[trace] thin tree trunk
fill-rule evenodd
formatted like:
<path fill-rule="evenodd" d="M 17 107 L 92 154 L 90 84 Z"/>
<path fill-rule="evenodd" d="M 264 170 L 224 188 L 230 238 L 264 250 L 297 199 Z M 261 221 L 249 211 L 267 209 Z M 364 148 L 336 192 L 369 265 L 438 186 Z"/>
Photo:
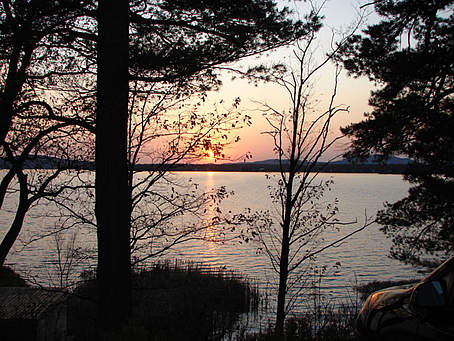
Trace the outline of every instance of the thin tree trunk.
<path fill-rule="evenodd" d="M 293 136 L 291 148 L 290 162 L 288 174 L 288 181 L 286 185 L 286 192 L 284 211 L 284 219 L 282 223 L 282 236 L 279 271 L 279 280 L 278 297 L 276 317 L 275 332 L 276 336 L 283 338 L 284 334 L 285 313 L 285 309 L 287 286 L 289 271 L 290 235 L 290 229 L 292 213 L 294 204 L 293 199 L 293 186 L 296 173 L 296 169 L 298 160 L 295 157 L 297 138 L 298 111 L 296 109 L 296 120 L 293 121 Z"/>
<path fill-rule="evenodd" d="M 97 223 L 98 247 L 98 267 L 97 272 L 99 291 L 99 329 L 102 333 L 117 330 L 130 314 L 131 304 L 130 241 L 130 192 L 128 184 L 127 143 L 128 93 L 128 33 L 129 23 L 128 16 L 129 4 L 127 0 L 99 0 L 98 21 L 99 38 L 98 46 L 97 107 L 96 130 L 96 204 L 95 208 Z"/>
<path fill-rule="evenodd" d="M 30 206 L 30 202 L 28 199 L 27 176 L 22 173 L 18 175 L 20 187 L 19 198 L 19 202 L 15 217 L 7 233 L 4 237 L 0 246 L 0 267 L 3 266 L 7 256 L 18 237 L 22 228 L 24 219 L 27 212 Z"/>
<path fill-rule="evenodd" d="M 275 333 L 277 337 L 282 337 L 284 333 L 285 311 L 285 306 L 287 286 L 288 274 L 288 268 L 289 246 L 289 224 L 284 223 L 283 229 L 281 249 L 281 254 L 279 270 L 279 282 L 278 295 L 277 308 L 275 328 Z"/>
<path fill-rule="evenodd" d="M 8 187 L 13 179 L 15 175 L 14 164 L 11 169 L 8 170 L 8 174 L 7 172 L 3 177 L 1 182 L 0 183 L 0 209 L 2 208 L 7 191 Z"/>
<path fill-rule="evenodd" d="M 287 287 L 289 261 L 290 243 L 290 234 L 291 215 L 293 206 L 292 202 L 293 194 L 293 185 L 295 173 L 294 168 L 295 168 L 295 164 L 291 158 L 288 182 L 286 186 L 285 211 L 284 220 L 282 224 L 282 237 L 279 272 L 279 280 L 278 297 L 276 317 L 275 332 L 276 336 L 283 337 L 284 333 L 285 313 L 285 307 Z"/>

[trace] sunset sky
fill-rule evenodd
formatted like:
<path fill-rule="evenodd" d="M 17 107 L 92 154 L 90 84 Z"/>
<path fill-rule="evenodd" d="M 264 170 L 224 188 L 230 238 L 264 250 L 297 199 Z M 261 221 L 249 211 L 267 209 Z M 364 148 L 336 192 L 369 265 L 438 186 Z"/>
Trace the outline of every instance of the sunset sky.
<path fill-rule="evenodd" d="M 234 98 L 241 97 L 241 104 L 239 110 L 251 116 L 253 120 L 253 125 L 238 132 L 241 138 L 240 142 L 234 144 L 226 149 L 227 156 L 232 160 L 242 160 L 242 156 L 247 153 L 252 154 L 252 161 L 274 158 L 271 138 L 261 133 L 269 128 L 260 111 L 260 103 L 266 103 L 281 112 L 290 107 L 291 103 L 285 89 L 279 86 L 271 84 L 261 84 L 256 87 L 243 80 L 231 80 L 231 75 L 226 75 L 223 79 L 223 86 L 219 92 L 211 95 L 208 104 L 218 103 L 222 98 L 223 102 L 217 109 L 227 108 Z M 339 134 L 339 126 L 344 126 L 352 122 L 360 121 L 363 117 L 363 113 L 368 111 L 368 100 L 370 91 L 374 86 L 366 79 L 356 79 L 349 77 L 343 71 L 338 84 L 338 93 L 336 103 L 349 106 L 349 113 L 340 115 L 335 121 L 332 130 L 333 134 Z M 317 41 L 317 53 L 324 53 L 329 45 L 333 29 L 345 31 L 358 17 L 357 10 L 361 4 L 356 1 L 344 0 L 329 0 L 325 5 L 325 9 L 321 12 L 325 15 L 324 26 Z M 331 94 L 333 84 L 334 68 L 331 63 L 321 71 L 314 80 L 315 85 L 314 92 L 314 99 L 320 100 L 323 108 L 323 103 Z M 259 59 L 253 57 L 241 63 L 248 65 L 255 65 L 261 62 L 270 65 L 277 62 L 286 63 L 292 60 L 292 48 L 283 48 Z M 296 12 L 307 13 L 308 4 L 301 1 L 282 1 L 278 2 L 291 8 L 296 8 Z M 326 159 L 338 154 L 344 149 L 348 141 L 344 138 L 343 145 L 339 145 L 328 154 Z M 366 23 L 374 20 L 374 16 L 368 16 Z"/>

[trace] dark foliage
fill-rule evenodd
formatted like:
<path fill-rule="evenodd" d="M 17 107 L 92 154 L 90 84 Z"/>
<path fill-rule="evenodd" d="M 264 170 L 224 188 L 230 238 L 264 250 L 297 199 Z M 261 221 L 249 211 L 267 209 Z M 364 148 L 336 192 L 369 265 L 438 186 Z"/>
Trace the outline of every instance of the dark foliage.
<path fill-rule="evenodd" d="M 131 7 L 131 23 L 132 29 L 130 52 L 132 69 L 136 71 L 147 70 L 148 79 L 170 82 L 182 82 L 187 77 L 221 63 L 231 62 L 243 57 L 284 45 L 321 27 L 320 18 L 314 13 L 307 14 L 306 22 L 288 20 L 289 9 L 277 10 L 273 1 L 267 0 L 256 1 L 244 0 L 234 2 L 210 0 L 200 1 L 174 0 L 156 2 L 144 2 L 138 1 L 136 5 Z M 204 76 L 214 75 L 209 70 Z"/>
<path fill-rule="evenodd" d="M 376 11 L 383 18 L 379 23 L 368 27 L 363 36 L 354 36 L 344 52 L 344 65 L 354 76 L 366 76 L 381 87 L 372 92 L 369 102 L 373 108 L 364 121 L 342 128 L 343 133 L 352 138 L 351 149 L 347 156 L 364 158 L 376 152 L 385 158 L 393 154 L 407 155 L 417 163 L 408 169 L 405 178 L 413 185 L 407 198 L 393 204 L 388 204 L 385 210 L 380 212 L 378 219 L 382 226 L 382 231 L 393 240 L 391 256 L 402 261 L 414 264 L 424 264 L 427 259 L 437 262 L 454 252 L 454 180 L 453 176 L 454 146 L 453 88 L 454 74 L 454 2 L 445 0 L 417 2 L 408 0 L 374 2 Z"/>
<path fill-rule="evenodd" d="M 211 268 L 202 268 L 192 264 L 186 266 L 163 264 L 158 264 L 150 268 L 138 271 L 133 273 L 133 311 L 132 316 L 127 325 L 118 332 L 124 339 L 145 340 L 216 340 L 233 328 L 239 314 L 257 309 L 258 297 L 258 292 L 253 286 L 240 276 L 220 270 Z M 75 298 L 71 300 L 69 320 L 70 331 L 76 340 L 91 340 L 94 334 L 95 319 L 96 283 L 92 275 L 88 274 L 84 277 L 85 281 L 75 291 Z"/>

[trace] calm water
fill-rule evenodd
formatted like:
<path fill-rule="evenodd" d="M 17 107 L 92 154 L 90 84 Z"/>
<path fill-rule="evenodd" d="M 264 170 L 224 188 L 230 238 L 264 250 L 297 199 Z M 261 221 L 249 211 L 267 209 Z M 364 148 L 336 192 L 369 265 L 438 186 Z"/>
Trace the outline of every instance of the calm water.
<path fill-rule="evenodd" d="M 367 229 L 355 235 L 339 246 L 328 250 L 318 258 L 318 264 L 328 266 L 328 271 L 322 283 L 322 290 L 336 299 L 342 299 L 352 294 L 349 288 L 356 283 L 361 283 L 373 280 L 394 280 L 422 277 L 415 270 L 387 257 L 390 242 L 385 238 L 375 224 Z M 377 210 L 383 208 L 383 203 L 387 201 L 392 202 L 405 197 L 409 185 L 398 175 L 364 174 L 321 174 L 320 179 L 332 178 L 334 182 L 332 189 L 323 200 L 339 199 L 339 217 L 346 222 L 357 219 L 360 224 L 366 215 L 373 216 Z M 272 290 L 275 276 L 265 255 L 257 252 L 257 246 L 251 243 L 240 244 L 236 242 L 221 244 L 215 242 L 191 241 L 173 250 L 164 257 L 168 259 L 191 260 L 214 266 L 221 266 L 238 272 L 258 282 L 260 287 Z M 176 178 L 186 183 L 190 177 L 203 190 L 224 186 L 236 193 L 221 203 L 221 210 L 240 211 L 247 207 L 254 209 L 267 209 L 272 207 L 268 196 L 267 181 L 264 173 L 229 173 L 192 172 L 175 174 Z M 23 273 L 45 284 L 56 284 L 58 270 L 55 264 L 56 254 L 56 244 L 54 238 L 47 238 L 35 242 L 25 247 L 19 242 L 6 261 Z M 51 217 L 57 214 L 51 205 L 43 202 L 34 207 L 26 221 L 26 231 L 20 237 L 27 241 L 34 232 L 52 228 L 58 219 Z M 0 213 L 0 237 L 2 237 L 15 206 L 15 197 L 11 196 L 6 206 Z M 77 235 L 77 245 L 92 247 L 96 243 L 94 230 L 81 230 Z M 336 238 L 349 229 L 335 234 L 328 234 L 326 238 Z M 332 267 L 337 261 L 342 264 L 336 273 Z M 176 219 L 176 224 L 183 222 L 186 218 L 182 216 Z M 91 202 L 85 202 L 80 204 L 90 208 Z M 88 260 L 84 263 L 93 265 L 93 261 Z"/>
<path fill-rule="evenodd" d="M 318 259 L 318 264 L 327 265 L 328 269 L 322 284 L 322 289 L 336 299 L 346 299 L 352 294 L 351 287 L 356 284 L 376 280 L 396 280 L 422 277 L 415 269 L 387 257 L 390 244 L 375 224 L 350 238 L 337 247 L 326 250 Z M 350 231 L 364 221 L 364 215 L 372 216 L 381 208 L 386 201 L 393 202 L 406 196 L 408 189 L 408 183 L 404 182 L 400 175 L 369 174 L 321 174 L 320 179 L 333 178 L 334 183 L 331 191 L 326 194 L 324 199 L 330 201 L 339 198 L 339 218 L 343 221 L 358 220 L 358 224 L 327 236 L 328 239 L 333 239 Z M 274 287 L 276 274 L 271 270 L 267 256 L 257 252 L 257 248 L 252 244 L 232 244 L 220 245 L 212 243 L 191 242 L 173 251 L 174 258 L 192 259 L 237 270 L 258 281 L 262 287 L 269 286 Z M 214 173 L 184 173 L 208 188 L 218 185 L 225 185 L 237 194 L 222 202 L 222 207 L 234 210 L 249 207 L 253 209 L 272 208 L 266 187 L 268 184 L 263 173 Z M 340 261 L 341 265 L 338 271 L 331 267 Z"/>

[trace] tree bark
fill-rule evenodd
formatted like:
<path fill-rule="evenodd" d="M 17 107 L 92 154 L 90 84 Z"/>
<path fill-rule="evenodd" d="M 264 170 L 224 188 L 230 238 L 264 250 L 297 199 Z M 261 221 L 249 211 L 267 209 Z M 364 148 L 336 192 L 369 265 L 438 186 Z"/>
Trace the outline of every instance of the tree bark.
<path fill-rule="evenodd" d="M 127 141 L 128 95 L 128 37 L 129 21 L 128 17 L 129 5 L 128 0 L 100 0 L 98 11 L 98 30 L 99 34 L 98 47 L 97 100 L 96 135 L 96 202 L 95 209 L 97 224 L 98 248 L 98 266 L 97 273 L 99 292 L 98 328 L 102 333 L 116 331 L 130 314 L 131 304 L 130 240 L 130 192 L 128 184 Z"/>

